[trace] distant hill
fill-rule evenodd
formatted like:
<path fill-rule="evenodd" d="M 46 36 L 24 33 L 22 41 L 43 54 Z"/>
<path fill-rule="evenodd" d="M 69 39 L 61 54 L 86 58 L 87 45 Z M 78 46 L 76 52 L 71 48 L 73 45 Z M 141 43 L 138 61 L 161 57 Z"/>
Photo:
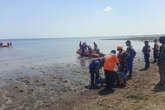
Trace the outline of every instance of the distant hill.
<path fill-rule="evenodd" d="M 122 36 L 119 38 L 115 38 L 105 39 L 101 39 L 104 40 L 151 40 L 158 39 L 161 38 L 159 37 L 163 35 L 136 35 L 136 37 L 134 34 L 133 36 L 129 36 L 127 37 L 123 36 L 122 38 Z"/>

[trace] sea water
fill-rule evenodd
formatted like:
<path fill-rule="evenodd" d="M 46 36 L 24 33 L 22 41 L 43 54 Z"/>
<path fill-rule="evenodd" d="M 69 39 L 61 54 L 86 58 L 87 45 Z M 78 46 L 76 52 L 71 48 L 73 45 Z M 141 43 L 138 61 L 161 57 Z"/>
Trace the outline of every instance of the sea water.
<path fill-rule="evenodd" d="M 79 43 L 80 41 L 85 42 L 89 45 L 93 47 L 93 42 L 96 42 L 101 52 L 103 52 L 106 54 L 110 53 L 111 50 L 114 49 L 116 50 L 117 45 L 119 45 L 119 44 L 124 46 L 124 49 L 126 49 L 125 42 L 124 40 L 101 40 L 105 38 L 57 38 L 51 39 L 53 38 L 48 38 L 46 39 L 17 39 L 3 40 L 3 42 L 11 41 L 13 44 L 13 46 L 8 48 L 4 47 L 5 48 L 0 48 L 0 62 L 1 70 L 6 69 L 17 68 L 17 69 L 21 68 L 22 65 L 32 65 L 30 66 L 36 65 L 40 65 L 45 64 L 43 65 L 54 63 L 68 63 L 66 64 L 73 63 L 80 60 L 78 58 L 79 55 L 76 54 L 77 49 L 79 49 Z M 141 53 L 142 47 L 144 46 L 144 42 L 140 41 L 132 41 L 133 48 L 139 53 Z"/>

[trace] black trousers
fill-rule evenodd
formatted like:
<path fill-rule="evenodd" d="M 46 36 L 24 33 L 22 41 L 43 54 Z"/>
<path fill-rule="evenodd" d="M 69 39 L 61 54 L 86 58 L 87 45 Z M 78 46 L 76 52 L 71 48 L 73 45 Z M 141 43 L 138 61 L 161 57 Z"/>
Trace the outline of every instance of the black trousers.
<path fill-rule="evenodd" d="M 157 50 L 156 52 L 155 50 L 153 54 L 154 58 L 154 62 L 157 62 L 159 57 L 158 54 Z"/>
<path fill-rule="evenodd" d="M 113 71 L 104 70 L 105 74 L 106 87 L 109 89 L 112 89 L 114 85 L 115 79 L 115 72 Z"/>
<path fill-rule="evenodd" d="M 146 56 L 144 57 L 145 59 L 145 69 L 149 68 L 150 66 L 150 59 L 149 61 L 150 57 Z"/>
<path fill-rule="evenodd" d="M 97 82 L 98 84 L 99 76 L 99 70 L 90 69 L 92 70 L 90 70 L 91 78 L 90 76 L 91 80 L 91 85 L 92 87 L 96 86 Z"/>

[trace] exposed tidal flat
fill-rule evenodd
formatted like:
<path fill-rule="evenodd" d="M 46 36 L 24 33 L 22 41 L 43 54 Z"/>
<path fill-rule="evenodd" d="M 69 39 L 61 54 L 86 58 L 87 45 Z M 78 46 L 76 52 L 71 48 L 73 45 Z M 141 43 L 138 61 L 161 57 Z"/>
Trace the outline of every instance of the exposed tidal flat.
<path fill-rule="evenodd" d="M 9 110 L 13 109 L 20 110 L 24 109 L 29 110 L 50 110 L 51 107 L 58 109 L 64 109 L 68 100 L 69 101 L 74 102 L 70 105 L 73 107 L 75 105 L 73 105 L 76 101 L 80 100 L 79 97 L 90 90 L 86 89 L 85 86 L 89 85 L 90 81 L 90 76 L 88 68 L 88 63 L 93 59 L 85 58 L 79 58 L 77 59 L 81 62 L 76 62 L 71 64 L 59 63 L 55 64 L 39 65 L 31 66 L 27 67 L 25 66 L 19 69 L 14 70 L 11 72 L 7 73 L 0 78 L 1 85 L 0 94 L 0 106 L 1 110 Z M 142 58 L 138 57 L 137 57 L 135 61 L 135 71 L 143 67 L 138 62 L 142 62 Z M 103 72 L 101 69 L 100 73 L 103 74 Z"/>
<path fill-rule="evenodd" d="M 85 58 L 80 58 L 75 53 L 78 48 L 79 41 L 87 41 L 87 43 L 91 45 L 95 41 L 98 45 L 101 51 L 102 51 L 107 55 L 112 49 L 116 49 L 117 45 L 122 44 L 125 48 L 125 40 L 112 40 L 86 39 L 58 39 L 52 40 L 35 40 L 15 41 L 15 42 L 12 48 L 1 48 L 0 50 L 2 53 L 0 56 L 1 65 L 0 76 L 0 110 L 55 110 L 91 110 L 102 107 L 108 109 L 106 108 L 113 107 L 108 99 L 111 99 L 111 94 L 107 97 L 99 95 L 98 90 L 89 90 L 84 87 L 90 84 L 90 76 L 88 67 L 88 63 L 93 59 Z M 142 56 L 141 50 L 144 42 L 138 41 L 133 41 L 132 43 L 135 50 L 137 51 L 137 55 L 134 64 L 135 64 L 134 69 L 136 78 L 135 82 L 131 81 L 126 88 L 122 89 L 122 94 L 118 93 L 118 92 L 112 95 L 113 103 L 116 103 L 116 108 L 118 103 L 126 96 L 129 98 L 125 98 L 132 101 L 134 98 L 143 99 L 138 95 L 143 89 L 144 85 L 152 79 L 152 77 L 147 77 L 151 75 L 154 76 L 152 88 L 150 88 L 150 85 L 146 85 L 145 88 L 153 89 L 153 86 L 156 86 L 158 79 L 158 75 L 156 65 L 147 73 L 138 71 L 144 66 L 143 54 Z M 144 76 L 151 79 L 145 80 Z M 103 69 L 99 72 L 103 75 Z M 121 98 L 117 97 L 118 94 L 120 94 Z"/>

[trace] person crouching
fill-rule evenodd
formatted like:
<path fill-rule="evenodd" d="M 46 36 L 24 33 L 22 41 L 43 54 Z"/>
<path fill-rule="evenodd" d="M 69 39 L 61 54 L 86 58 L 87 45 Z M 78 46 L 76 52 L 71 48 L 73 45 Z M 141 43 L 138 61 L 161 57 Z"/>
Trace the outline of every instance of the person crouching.
<path fill-rule="evenodd" d="M 91 87 L 89 88 L 93 89 L 98 88 L 98 83 L 99 85 L 101 78 L 100 80 L 100 76 L 99 71 L 102 66 L 102 60 L 100 59 L 96 59 L 92 60 L 92 61 L 89 65 L 90 74 L 91 82 Z"/>
<path fill-rule="evenodd" d="M 119 65 L 119 60 L 116 54 L 116 51 L 114 50 L 112 50 L 110 54 L 105 57 L 104 65 L 105 79 L 107 89 L 113 91 L 113 89 L 112 89 L 114 85 L 115 79 L 115 74 L 116 74 L 114 70 L 115 69 L 115 65 L 117 65 L 119 68 L 120 63 Z"/>

